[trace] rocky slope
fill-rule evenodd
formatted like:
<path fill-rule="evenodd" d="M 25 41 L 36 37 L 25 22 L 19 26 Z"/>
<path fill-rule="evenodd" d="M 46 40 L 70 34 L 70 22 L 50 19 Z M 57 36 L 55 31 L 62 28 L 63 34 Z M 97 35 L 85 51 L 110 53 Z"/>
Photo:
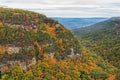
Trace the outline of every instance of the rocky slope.
<path fill-rule="evenodd" d="M 41 60 L 43 54 L 48 54 L 50 57 L 60 59 L 64 59 L 70 55 L 80 54 L 80 47 L 79 47 L 77 39 L 75 39 L 71 32 L 59 23 L 58 22 L 46 17 L 46 16 L 34 12 L 26 11 L 18 9 L 0 8 L 0 58 L 1 62 L 0 64 L 4 63 L 4 65 L 9 62 L 12 64 L 13 64 L 12 62 L 17 60 L 17 64 L 20 60 L 22 62 L 26 61 L 27 62 L 33 58 L 36 58 L 36 60 Z M 17 56 L 18 55 L 20 56 Z"/>
<path fill-rule="evenodd" d="M 97 80 L 101 79 L 102 80 L 106 80 L 104 79 L 111 80 L 109 79 L 115 80 L 116 76 L 115 72 L 117 69 L 105 61 L 99 56 L 94 54 L 85 48 L 84 47 L 80 47 L 78 40 L 72 35 L 71 31 L 68 30 L 62 25 L 58 22 L 46 17 L 46 16 L 34 12 L 26 11 L 18 9 L 0 8 L 0 76 L 1 80 L 92 80 L 96 79 Z"/>

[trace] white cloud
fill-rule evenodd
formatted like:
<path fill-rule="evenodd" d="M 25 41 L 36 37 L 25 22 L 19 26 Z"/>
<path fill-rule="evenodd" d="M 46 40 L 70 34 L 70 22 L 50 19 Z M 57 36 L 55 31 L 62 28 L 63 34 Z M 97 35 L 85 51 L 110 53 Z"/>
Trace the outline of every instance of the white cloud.
<path fill-rule="evenodd" d="M 0 0 L 0 5 L 9 7 L 14 8 L 18 8 L 31 10 L 45 14 L 48 16 L 53 17 L 53 16 L 60 17 L 106 17 L 119 16 L 120 12 L 120 0 Z"/>

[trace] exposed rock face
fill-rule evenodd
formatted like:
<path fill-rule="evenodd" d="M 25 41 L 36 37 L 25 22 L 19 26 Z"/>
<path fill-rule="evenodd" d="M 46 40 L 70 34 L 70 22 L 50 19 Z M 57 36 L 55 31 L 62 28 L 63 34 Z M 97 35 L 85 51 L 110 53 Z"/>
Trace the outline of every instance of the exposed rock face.
<path fill-rule="evenodd" d="M 71 54 L 67 56 L 70 58 L 82 57 L 82 54 L 75 54 L 74 49 L 73 48 L 69 49 L 71 50 Z"/>
<path fill-rule="evenodd" d="M 6 69 L 9 69 L 11 71 L 14 67 L 15 65 L 19 65 L 23 70 L 27 70 L 28 69 L 32 66 L 36 64 L 36 60 L 34 56 L 32 59 L 28 59 L 27 61 L 22 62 L 18 60 L 19 61 L 15 60 L 17 61 L 8 61 L 5 63 L 0 63 L 0 70 L 2 73 L 6 72 Z"/>
<path fill-rule="evenodd" d="M 7 50 L 8 53 L 10 54 L 14 53 L 18 53 L 20 51 L 21 47 L 8 47 Z"/>
<path fill-rule="evenodd" d="M 120 28 L 119 29 L 118 28 L 116 32 L 118 36 L 120 36 Z"/>
<path fill-rule="evenodd" d="M 29 58 L 24 61 L 20 61 L 19 59 L 17 60 L 9 60 L 3 59 L 3 61 L 1 61 L 0 66 L 0 70 L 2 73 L 6 72 L 6 69 L 12 70 L 13 69 L 15 65 L 20 65 L 20 67 L 24 70 L 26 70 L 32 66 L 36 64 L 36 60 L 35 57 L 31 57 L 33 58 Z M 11 44 L 7 45 L 3 45 L 5 46 L 1 45 L 0 48 L 0 52 L 1 54 L 4 53 L 2 54 L 6 53 L 10 55 L 12 55 L 14 53 L 15 54 L 19 53 L 22 48 L 23 47 L 13 45 Z M 28 49 L 32 46 L 29 46 L 25 49 Z"/>
<path fill-rule="evenodd" d="M 21 47 L 19 47 L 12 45 L 8 45 L 6 46 L 0 46 L 0 53 L 4 53 L 7 52 L 8 54 L 17 53 L 21 50 Z"/>
<path fill-rule="evenodd" d="M 12 70 L 13 67 L 17 64 L 19 64 L 24 71 L 36 63 L 36 60 L 42 60 L 44 55 L 42 54 L 47 54 L 52 58 L 61 59 L 65 59 L 70 53 L 70 48 L 68 47 L 72 47 L 74 49 L 71 49 L 71 55 L 76 55 L 76 53 L 80 53 L 80 49 L 78 51 L 78 48 L 80 48 L 79 43 L 78 41 L 68 29 L 58 22 L 46 17 L 44 15 L 33 12 L 16 9 L 6 9 L 0 8 L 0 49 L 0 59 L 1 63 L 0 64 L 2 72 L 3 72 L 5 71 L 5 67 L 7 67 Z M 28 48 L 31 47 L 30 49 Z M 3 16 L 4 15 L 6 16 Z M 11 65 L 13 66 L 10 66 Z"/>

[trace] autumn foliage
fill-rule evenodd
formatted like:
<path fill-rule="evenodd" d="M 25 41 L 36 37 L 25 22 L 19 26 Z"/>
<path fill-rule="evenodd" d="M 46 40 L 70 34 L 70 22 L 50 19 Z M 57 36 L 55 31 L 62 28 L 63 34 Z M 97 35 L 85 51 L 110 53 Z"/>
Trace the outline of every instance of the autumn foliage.
<path fill-rule="evenodd" d="M 2 73 L 3 74 L 0 73 L 2 75 L 0 80 L 107 80 L 105 79 L 111 80 L 115 80 L 116 76 L 115 72 L 116 68 L 112 66 L 104 60 L 99 56 L 90 51 L 85 47 L 80 46 L 78 41 L 71 32 L 71 31 L 68 30 L 58 22 L 46 17 L 46 16 L 34 12 L 26 11 L 18 9 L 0 8 L 0 69 Z M 8 49 L 12 50 L 10 55 L 7 50 Z"/>

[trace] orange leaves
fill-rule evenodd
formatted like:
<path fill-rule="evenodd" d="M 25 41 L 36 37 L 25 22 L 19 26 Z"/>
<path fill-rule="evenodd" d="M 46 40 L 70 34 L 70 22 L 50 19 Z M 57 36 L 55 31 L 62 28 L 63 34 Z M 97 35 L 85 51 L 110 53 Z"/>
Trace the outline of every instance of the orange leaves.
<path fill-rule="evenodd" d="M 46 32 L 53 36 L 54 37 L 56 37 L 56 31 L 55 33 L 56 28 L 54 26 L 50 27 L 50 24 L 44 24 L 44 25 L 46 28 Z"/>
<path fill-rule="evenodd" d="M 0 54 L 3 54 L 6 50 L 6 48 L 2 46 L 0 46 Z"/>
<path fill-rule="evenodd" d="M 52 65 L 57 63 L 56 59 L 54 59 L 50 58 L 49 60 L 49 64 L 53 64 Z"/>
<path fill-rule="evenodd" d="M 62 45 L 63 42 L 62 39 L 59 39 L 58 41 L 59 45 L 63 46 Z"/>
<path fill-rule="evenodd" d="M 32 74 L 32 70 L 31 69 L 27 71 L 24 75 L 25 76 L 33 75 Z"/>
<path fill-rule="evenodd" d="M 48 55 L 46 54 L 44 54 L 44 59 L 43 60 L 45 61 L 50 65 L 56 64 L 57 63 L 56 59 L 48 57 Z"/>
<path fill-rule="evenodd" d="M 53 76 L 52 75 L 51 80 L 59 80 Z"/>
<path fill-rule="evenodd" d="M 114 75 L 110 75 L 110 77 L 106 80 L 115 80 L 116 78 L 116 76 Z"/>

